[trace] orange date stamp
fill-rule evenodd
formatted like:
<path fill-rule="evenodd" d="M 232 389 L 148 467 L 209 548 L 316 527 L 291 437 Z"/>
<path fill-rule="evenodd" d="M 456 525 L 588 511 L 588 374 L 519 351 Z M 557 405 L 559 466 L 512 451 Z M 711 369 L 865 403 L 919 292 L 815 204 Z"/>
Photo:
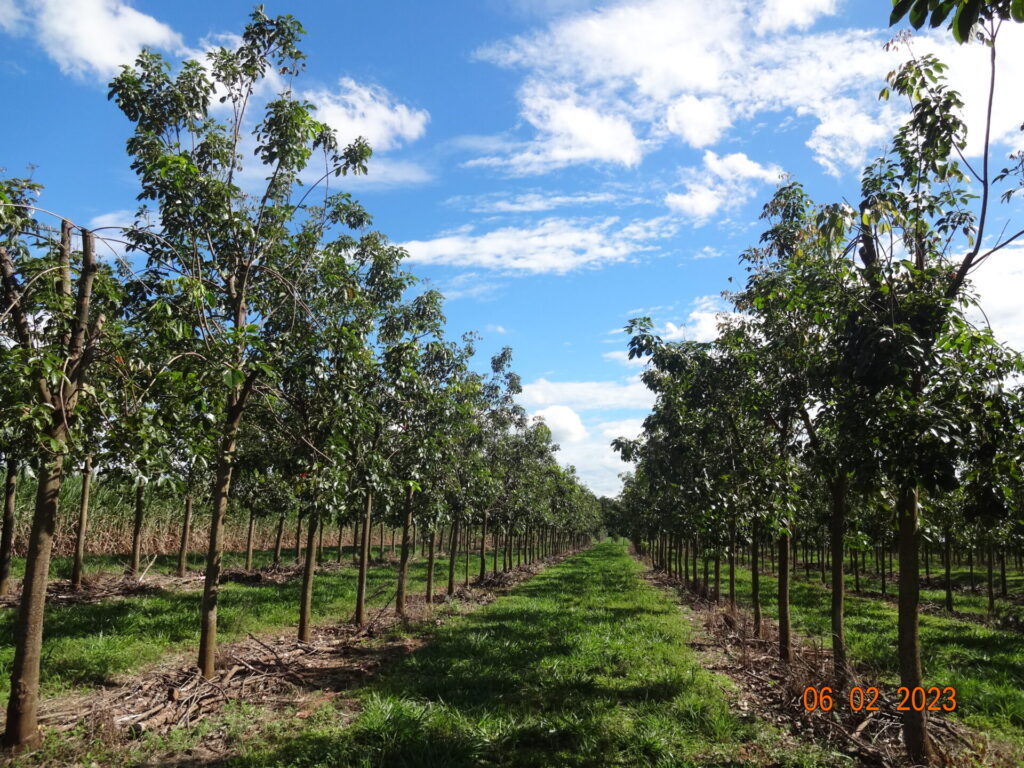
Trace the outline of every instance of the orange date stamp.
<path fill-rule="evenodd" d="M 953 712 L 957 707 L 956 688 L 949 686 L 944 687 L 934 686 L 926 688 L 920 687 L 909 688 L 901 685 L 897 690 L 897 696 L 900 700 L 896 707 L 896 711 L 938 711 Z M 805 711 L 832 711 L 836 704 L 834 692 L 830 686 L 808 687 L 804 690 L 802 700 Z M 877 687 L 865 687 L 855 686 L 849 690 L 849 708 L 855 712 L 866 711 L 870 712 L 879 710 L 878 701 L 881 693 Z"/>

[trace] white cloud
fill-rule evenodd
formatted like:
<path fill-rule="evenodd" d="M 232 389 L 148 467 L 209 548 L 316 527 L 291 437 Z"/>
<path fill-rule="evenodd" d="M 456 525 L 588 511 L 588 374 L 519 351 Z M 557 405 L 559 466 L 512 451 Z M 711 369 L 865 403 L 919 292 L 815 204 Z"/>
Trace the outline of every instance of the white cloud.
<path fill-rule="evenodd" d="M 534 417 L 543 420 L 551 431 L 554 441 L 560 445 L 573 444 L 582 442 L 588 437 L 588 433 L 576 411 L 566 405 L 553 405 L 534 412 Z"/>
<path fill-rule="evenodd" d="M 564 405 L 578 412 L 596 410 L 610 410 L 627 409 L 648 410 L 653 406 L 654 397 L 650 390 L 637 378 L 632 378 L 624 383 L 616 381 L 597 381 L 553 382 L 541 377 L 524 386 L 519 400 L 527 408 L 540 408 L 555 405 Z"/>
<path fill-rule="evenodd" d="M 737 207 L 756 194 L 759 184 L 778 182 L 784 172 L 780 167 L 773 165 L 762 165 L 752 160 L 742 153 L 720 156 L 708 149 L 704 154 L 702 167 L 682 169 L 684 193 L 671 192 L 665 195 L 665 203 L 671 210 L 679 212 L 690 218 L 694 226 L 702 225 L 719 212 Z"/>
<path fill-rule="evenodd" d="M 441 290 L 447 300 L 466 298 L 475 299 L 481 301 L 492 300 L 503 284 L 483 278 L 478 272 L 468 272 L 454 276 L 443 286 Z"/>
<path fill-rule="evenodd" d="M 183 51 L 182 37 L 168 25 L 149 15 L 140 12 L 121 0 L 32 0 L 24 7 L 32 19 L 32 25 L 37 41 L 66 74 L 106 79 L 115 74 L 121 65 L 132 63 L 140 50 L 147 47 L 176 52 Z"/>
<path fill-rule="evenodd" d="M 635 357 L 631 359 L 628 356 L 628 351 L 624 350 L 616 350 L 604 353 L 603 352 L 602 357 L 607 360 L 631 367 L 642 367 L 648 362 L 649 358 L 643 357 Z"/>
<path fill-rule="evenodd" d="M 0 0 L 0 28 L 7 32 L 12 33 L 18 30 L 24 17 L 22 12 L 13 0 Z"/>
<path fill-rule="evenodd" d="M 504 227 L 477 235 L 469 225 L 430 240 L 408 241 L 401 245 L 410 252 L 410 261 L 417 263 L 480 267 L 536 274 L 547 273 L 563 274 L 576 269 L 623 261 L 639 253 L 656 250 L 655 241 L 674 235 L 677 227 L 669 220 L 662 218 L 620 226 L 616 216 L 597 220 L 549 218 L 529 227 Z"/>
<path fill-rule="evenodd" d="M 490 195 L 473 198 L 462 196 L 451 198 L 446 202 L 450 204 L 461 205 L 469 203 L 469 210 L 475 213 L 529 213 L 549 211 L 559 207 L 582 206 L 615 201 L 616 196 L 610 193 L 548 194 L 540 192 L 532 192 L 512 196 L 500 195 Z"/>
<path fill-rule="evenodd" d="M 666 127 L 672 133 L 681 137 L 692 147 L 699 148 L 716 143 L 732 124 L 731 110 L 725 100 L 719 97 L 699 98 L 687 93 L 668 106 L 666 117 Z"/>
<path fill-rule="evenodd" d="M 708 342 L 713 341 L 718 335 L 718 317 L 727 310 L 724 300 L 714 294 L 695 299 L 692 305 L 692 309 L 684 323 L 678 324 L 667 322 L 660 334 L 664 340 L 671 341 L 691 340 L 689 341 Z"/>
<path fill-rule="evenodd" d="M 501 335 L 505 335 L 507 333 L 507 329 L 503 325 L 497 324 L 488 324 L 485 328 L 485 330 Z"/>
<path fill-rule="evenodd" d="M 877 96 L 886 75 L 906 57 L 906 51 L 884 51 L 882 45 L 892 36 L 888 28 L 814 31 L 815 22 L 838 11 L 839 0 L 719 0 L 711 13 L 705 0 L 619 0 L 597 9 L 555 19 L 539 30 L 478 49 L 478 58 L 525 73 L 519 95 L 521 116 L 536 129 L 528 147 L 490 151 L 477 164 L 508 165 L 521 173 L 537 173 L 572 163 L 609 162 L 631 165 L 675 136 L 692 147 L 708 147 L 728 139 L 732 125 L 759 118 L 803 126 L 816 161 L 835 176 L 859 168 L 887 140 L 907 109 L 904 103 L 878 103 Z M 937 30 L 914 40 L 915 52 L 935 52 L 950 65 L 951 84 L 962 92 L 972 136 L 968 154 L 977 153 L 985 107 L 987 52 L 982 45 L 956 45 L 945 30 Z M 994 113 L 996 141 L 1009 146 L 1020 142 L 1017 90 L 1024 79 L 1024 25 L 1007 24 L 1001 32 L 998 86 L 1000 104 Z M 597 132 L 554 128 L 556 104 L 585 110 L 606 128 Z M 707 216 L 723 207 L 713 188 L 697 187 L 690 192 L 688 207 Z"/>
<path fill-rule="evenodd" d="M 632 418 L 613 421 L 602 421 L 586 428 L 587 434 L 585 438 L 572 442 L 561 442 L 557 458 L 563 463 L 575 466 L 582 481 L 597 495 L 616 496 L 621 489 L 620 474 L 629 470 L 631 466 L 623 461 L 611 447 L 610 442 L 617 437 L 632 439 L 638 436 L 642 430 L 642 418 Z"/>
<path fill-rule="evenodd" d="M 1021 290 L 1024 285 L 1024 247 L 1011 247 L 992 255 L 971 275 L 971 281 L 979 297 L 979 302 L 985 315 L 973 311 L 972 318 L 979 324 L 990 323 L 996 338 L 1019 351 L 1024 351 L 1024 304 L 1021 300 Z"/>
<path fill-rule="evenodd" d="M 554 89 L 545 83 L 528 81 L 520 94 L 523 118 L 539 132 L 539 138 L 522 149 L 506 156 L 488 156 L 467 162 L 467 166 L 501 166 L 518 175 L 540 173 L 578 163 L 600 162 L 632 167 L 638 164 L 642 156 L 641 144 L 635 135 L 629 120 L 620 114 L 610 114 L 593 105 L 582 103 L 578 94 L 569 89 Z"/>
<path fill-rule="evenodd" d="M 723 255 L 721 251 L 711 246 L 705 246 L 692 255 L 693 260 L 702 260 L 719 258 Z"/>
<path fill-rule="evenodd" d="M 838 0 L 765 0 L 758 16 L 755 28 L 758 34 L 782 31 L 792 27 L 799 29 L 805 29 L 811 26 L 819 16 L 835 14 Z"/>
<path fill-rule="evenodd" d="M 346 189 L 361 189 L 371 187 L 384 187 L 407 186 L 422 184 L 432 181 L 434 177 L 432 173 L 421 165 L 413 161 L 402 160 L 379 156 L 375 153 L 368 163 L 368 173 L 364 175 L 349 175 L 340 181 Z"/>
<path fill-rule="evenodd" d="M 360 136 L 365 137 L 375 151 L 385 151 L 416 140 L 424 135 L 430 114 L 425 110 L 415 109 L 395 101 L 390 93 L 380 86 L 361 84 L 350 78 L 345 77 L 340 79 L 337 90 L 333 91 L 324 89 L 307 91 L 302 95 L 316 106 L 318 118 L 333 127 L 337 132 L 341 143 L 346 144 Z"/>

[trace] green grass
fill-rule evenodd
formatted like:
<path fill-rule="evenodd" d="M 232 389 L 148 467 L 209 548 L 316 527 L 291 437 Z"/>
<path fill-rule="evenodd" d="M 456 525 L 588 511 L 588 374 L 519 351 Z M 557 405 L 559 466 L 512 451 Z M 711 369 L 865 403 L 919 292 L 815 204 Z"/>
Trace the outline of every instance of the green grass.
<path fill-rule="evenodd" d="M 105 685 L 117 677 L 158 660 L 168 652 L 189 650 L 197 647 L 199 636 L 199 591 L 162 590 L 157 593 L 90 604 L 48 605 L 45 617 L 41 684 L 43 695 L 55 695 L 75 687 Z M 294 579 L 286 583 L 254 586 L 226 582 L 221 588 L 218 612 L 220 639 L 225 642 L 244 637 L 247 632 L 292 631 L 297 625 L 301 579 Z M 318 573 L 314 589 L 313 612 L 315 622 L 345 621 L 353 614 L 357 572 L 353 567 Z M 0 700 L 6 701 L 9 691 L 16 612 L 8 608 L 0 613 Z M 368 576 L 369 605 L 381 605 L 393 595 L 397 570 L 394 564 L 372 568 Z M 426 590 L 426 560 L 415 560 L 410 565 L 410 592 Z M 447 577 L 447 559 L 439 558 L 435 566 L 435 589 L 443 588 Z M 471 574 L 478 561 L 471 559 Z"/>
<path fill-rule="evenodd" d="M 626 555 L 623 545 L 607 542 L 547 570 L 489 606 L 432 630 L 432 641 L 358 692 L 359 714 L 350 724 L 332 704 L 306 720 L 283 719 L 242 745 L 243 754 L 231 763 L 237 768 L 263 767 L 422 766 L 666 766 L 824 765 L 842 763 L 825 761 L 813 746 L 784 746 L 778 733 L 760 721 L 742 721 L 730 710 L 729 681 L 705 670 L 687 643 L 691 626 L 672 600 L 639 578 L 640 566 Z"/>
<path fill-rule="evenodd" d="M 1024 634 L 993 629 L 977 623 L 922 613 L 920 627 L 925 685 L 955 686 L 958 700 L 957 716 L 969 725 L 983 731 L 993 731 L 1024 747 Z M 847 643 L 853 659 L 895 690 L 898 685 L 896 644 L 897 636 L 897 612 L 894 604 L 884 600 L 847 594 L 845 599 Z M 830 592 L 817 582 L 801 581 L 791 582 L 791 600 L 794 629 L 803 634 L 830 644 Z M 777 579 L 762 575 L 761 580 L 762 604 L 767 615 L 777 617 Z M 750 570 L 737 568 L 737 598 L 741 605 L 750 606 Z M 727 582 L 727 569 L 723 569 L 723 587 Z"/>

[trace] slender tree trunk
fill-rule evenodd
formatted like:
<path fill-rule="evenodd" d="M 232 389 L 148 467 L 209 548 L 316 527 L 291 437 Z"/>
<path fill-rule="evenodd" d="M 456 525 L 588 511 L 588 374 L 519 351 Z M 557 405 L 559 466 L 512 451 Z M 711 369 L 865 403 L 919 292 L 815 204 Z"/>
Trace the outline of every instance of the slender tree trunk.
<path fill-rule="evenodd" d="M 831 479 L 831 517 L 830 526 L 832 557 L 831 568 L 831 623 L 833 658 L 833 669 L 836 690 L 840 691 L 845 690 L 849 677 L 848 672 L 847 651 L 845 639 L 844 604 L 845 595 L 844 550 L 846 528 L 848 480 L 845 474 L 841 473 Z"/>
<path fill-rule="evenodd" d="M 45 463 L 39 472 L 35 511 L 29 538 L 26 568 L 17 620 L 18 631 L 15 638 L 15 651 L 11 672 L 11 687 L 3 744 L 8 747 L 33 748 L 40 742 L 37 718 L 38 697 L 44 610 L 50 557 L 59 501 L 59 493 L 62 479 L 63 455 L 59 454 L 49 462 Z M 66 430 L 58 430 L 62 443 L 66 434 Z"/>
<path fill-rule="evenodd" d="M 469 582 L 471 551 L 471 543 L 473 532 L 473 526 L 470 520 L 468 523 L 464 537 L 465 541 L 464 580 L 464 586 L 468 587 Z"/>
<path fill-rule="evenodd" d="M 85 457 L 82 473 L 82 481 L 78 523 L 76 531 L 76 539 L 71 583 L 72 589 L 77 590 L 81 588 L 84 565 L 85 545 L 88 526 L 88 518 L 92 472 L 92 455 Z M 0 594 L 4 593 L 0 589 Z"/>
<path fill-rule="evenodd" d="M 426 604 L 432 604 L 434 595 L 434 579 L 435 557 L 435 549 L 437 538 L 437 531 L 431 530 L 428 537 L 427 569 Z"/>
<path fill-rule="evenodd" d="M 487 521 L 487 514 L 485 510 L 481 528 L 481 533 L 479 553 L 479 557 L 480 561 L 479 566 L 479 578 L 482 582 L 486 575 L 486 543 Z"/>
<path fill-rule="evenodd" d="M 920 580 L 918 555 L 920 539 L 918 490 L 916 485 L 908 484 L 900 489 L 898 500 L 899 593 L 898 600 L 898 651 L 901 684 L 911 690 L 922 685 L 923 679 L 919 630 L 919 612 Z M 937 756 L 927 730 L 927 712 L 911 709 L 903 714 L 904 741 L 911 759 L 917 762 L 931 764 L 936 762 Z"/>
<path fill-rule="evenodd" d="M 179 543 L 177 574 L 178 578 L 184 578 L 187 572 L 190 538 L 192 525 L 193 509 L 193 498 L 191 492 L 186 492 L 185 501 L 184 518 L 182 524 Z"/>
<path fill-rule="evenodd" d="M 212 497 L 212 516 L 201 610 L 201 632 L 198 665 L 203 677 L 210 678 L 215 672 L 217 640 L 217 606 L 219 595 L 219 579 L 222 565 L 223 531 L 230 495 L 230 488 L 237 445 L 237 435 L 242 412 L 242 402 L 231 396 L 229 406 L 229 415 L 216 466 Z"/>
<path fill-rule="evenodd" d="M 308 523 L 306 554 L 304 563 L 298 633 L 298 639 L 303 642 L 309 642 L 311 638 L 312 620 L 311 616 L 314 578 L 317 561 L 317 537 L 319 525 L 319 504 L 315 502 L 311 506 Z"/>
<path fill-rule="evenodd" d="M 1000 547 L 999 550 L 1000 574 L 1000 596 L 1004 598 L 1008 598 L 1007 589 L 1006 553 L 1005 547 Z"/>
<path fill-rule="evenodd" d="M 731 610 L 735 611 L 736 607 L 736 583 L 735 579 L 736 561 L 736 540 L 735 517 L 730 515 L 729 530 L 729 550 L 728 554 L 729 576 L 729 605 Z"/>
<path fill-rule="evenodd" d="M 752 598 L 754 618 L 754 636 L 760 639 L 762 618 L 760 595 L 760 583 L 759 550 L 760 546 L 759 521 L 755 516 L 752 525 L 751 566 L 752 578 Z"/>
<path fill-rule="evenodd" d="M 408 485 L 406 489 L 402 527 L 401 548 L 396 597 L 396 612 L 398 616 L 404 617 L 406 613 L 406 596 L 408 564 L 410 553 L 410 530 L 412 523 L 412 501 L 414 492 L 412 485 Z"/>
<path fill-rule="evenodd" d="M 953 598 L 951 572 L 951 531 L 947 528 L 944 533 L 945 561 L 944 565 L 945 573 L 945 607 L 948 612 L 952 613 L 954 609 Z"/>
<path fill-rule="evenodd" d="M 280 513 L 275 535 L 274 555 L 273 566 L 279 566 L 280 564 L 283 545 L 283 538 L 286 513 Z"/>
<path fill-rule="evenodd" d="M 141 564 L 141 557 L 142 537 L 145 507 L 145 485 L 140 477 L 136 486 L 131 559 L 128 574 L 134 577 L 138 576 Z"/>
<path fill-rule="evenodd" d="M 789 565 L 790 551 L 790 535 L 786 532 L 782 532 L 779 538 L 778 602 L 780 660 L 787 664 L 791 661 L 792 653 L 790 602 L 790 569 Z"/>
<path fill-rule="evenodd" d="M 18 465 L 16 459 L 8 458 L 6 464 L 6 471 L 2 530 L 0 530 L 0 596 L 6 595 L 10 590 L 10 575 L 13 546 L 15 520 Z"/>
<path fill-rule="evenodd" d="M 994 547 L 990 542 L 988 546 L 987 557 L 987 585 L 988 607 L 988 612 L 990 616 L 995 615 L 995 599 L 994 576 Z"/>
<path fill-rule="evenodd" d="M 339 522 L 337 546 L 337 558 L 336 562 L 341 565 L 344 555 L 344 529 L 345 527 L 343 522 Z"/>
<path fill-rule="evenodd" d="M 295 563 L 298 564 L 301 562 L 302 552 L 301 540 L 303 515 L 300 511 L 297 515 L 295 538 Z"/>
<path fill-rule="evenodd" d="M 365 624 L 365 600 L 367 577 L 369 562 L 369 552 L 371 544 L 373 495 L 367 490 L 364 517 L 362 524 L 359 569 L 357 581 L 357 591 L 355 613 L 355 624 L 360 627 Z"/>
<path fill-rule="evenodd" d="M 497 565 L 499 550 L 499 541 L 498 537 L 499 535 L 496 530 L 492 535 L 492 574 L 497 576 L 498 570 L 498 563 Z"/>
<path fill-rule="evenodd" d="M 353 523 L 353 547 L 352 560 L 354 564 L 358 563 L 362 546 L 361 525 L 358 515 Z"/>
<path fill-rule="evenodd" d="M 720 601 L 720 586 L 721 556 L 720 548 L 716 547 L 714 557 L 714 600 L 717 605 Z"/>
<path fill-rule="evenodd" d="M 245 572 L 251 572 L 253 567 L 253 557 L 254 537 L 256 521 L 254 512 L 250 510 L 247 533 L 245 564 Z"/>
<path fill-rule="evenodd" d="M 455 574 L 459 549 L 459 528 L 461 515 L 456 514 L 453 523 L 451 531 L 451 540 L 449 550 L 447 593 L 448 596 L 453 596 L 455 589 Z"/>

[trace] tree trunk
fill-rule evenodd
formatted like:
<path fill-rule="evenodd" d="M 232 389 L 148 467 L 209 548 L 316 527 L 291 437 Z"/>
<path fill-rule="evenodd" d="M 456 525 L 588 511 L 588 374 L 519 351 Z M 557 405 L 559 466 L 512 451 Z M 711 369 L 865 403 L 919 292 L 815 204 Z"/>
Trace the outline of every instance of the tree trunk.
<path fill-rule="evenodd" d="M 405 617 L 408 567 L 411 546 L 410 535 L 410 530 L 412 523 L 412 503 L 414 490 L 410 483 L 406 489 L 402 527 L 401 547 L 396 596 L 396 612 L 399 617 Z"/>
<path fill-rule="evenodd" d="M 752 580 L 752 597 L 754 620 L 754 636 L 760 639 L 762 618 L 760 596 L 759 550 L 760 545 L 759 526 L 759 521 L 755 516 L 752 526 L 751 564 Z"/>
<path fill-rule="evenodd" d="M 82 483 L 79 510 L 79 518 L 76 533 L 76 539 L 71 584 L 72 588 L 76 590 L 81 588 L 84 564 L 86 534 L 88 526 L 88 518 L 92 472 L 92 456 L 86 456 L 82 472 Z M 0 590 L 1 595 L 4 590 Z"/>
<path fill-rule="evenodd" d="M 919 542 L 919 511 L 918 490 L 915 484 L 906 484 L 900 490 L 898 501 L 898 549 L 899 553 L 898 612 L 898 648 L 901 685 L 911 689 L 922 686 L 923 679 L 919 631 L 919 612 L 920 580 L 918 556 Z M 935 763 L 937 758 L 935 750 L 927 731 L 927 712 L 911 709 L 903 714 L 903 740 L 912 761 L 927 764 Z"/>
<path fill-rule="evenodd" d="M 848 480 L 845 474 L 839 474 L 831 479 L 830 485 L 831 497 L 831 515 L 830 526 L 832 557 L 831 566 L 831 623 L 833 658 L 833 669 L 836 691 L 845 690 L 849 679 L 845 638 L 844 615 L 845 584 L 844 565 L 844 545 L 846 528 Z"/>
<path fill-rule="evenodd" d="M 480 561 L 479 578 L 482 582 L 486 575 L 486 539 L 487 515 L 486 510 L 483 515 L 483 519 L 481 529 L 481 534 L 479 554 Z"/>
<path fill-rule="evenodd" d="M 344 552 L 344 523 L 340 522 L 339 521 L 337 547 L 337 557 L 336 561 L 339 565 L 343 562 Z"/>
<path fill-rule="evenodd" d="M 280 513 L 275 535 L 274 557 L 273 563 L 275 567 L 280 565 L 283 543 L 283 537 L 286 513 Z"/>
<path fill-rule="evenodd" d="M 945 561 L 944 565 L 945 573 L 945 606 L 947 611 L 952 613 L 954 609 L 952 588 L 951 571 L 951 533 L 947 527 L 944 534 Z"/>
<path fill-rule="evenodd" d="M 6 747 L 33 748 L 40 742 L 37 718 L 37 712 L 44 610 L 51 549 L 57 515 L 64 455 L 58 454 L 49 462 L 45 462 L 39 473 L 35 509 L 29 539 L 25 573 L 18 613 L 14 657 L 11 669 L 11 687 L 3 742 Z M 58 428 L 60 442 L 65 440 L 66 430 Z"/>
<path fill-rule="evenodd" d="M 728 555 L 729 577 L 729 605 L 731 610 L 735 611 L 736 607 L 735 575 L 736 563 L 736 541 L 735 518 L 730 515 L 729 530 L 729 550 Z M 684 566 L 684 575 L 685 573 L 685 564 Z"/>
<path fill-rule="evenodd" d="M 251 573 L 253 566 L 253 557 L 254 537 L 256 521 L 254 513 L 250 510 L 247 533 L 245 564 L 244 570 Z"/>
<path fill-rule="evenodd" d="M 230 488 L 237 445 L 237 434 L 242 412 L 241 403 L 232 396 L 230 400 L 229 415 L 216 466 L 212 497 L 212 512 L 203 595 L 201 606 L 201 632 L 198 665 L 203 677 L 210 678 L 215 672 L 217 637 L 217 606 L 219 595 L 219 579 L 221 571 L 223 542 L 223 530 L 230 497 Z"/>
<path fill-rule="evenodd" d="M 987 557 L 987 585 L 988 607 L 988 612 L 990 616 L 995 615 L 995 599 L 994 576 L 994 547 L 990 542 L 988 546 Z"/>
<path fill-rule="evenodd" d="M 177 575 L 182 578 L 186 575 L 193 510 L 193 498 L 191 493 L 187 493 L 185 499 L 185 510 L 180 539 Z"/>
<path fill-rule="evenodd" d="M 301 562 L 301 555 L 302 551 L 301 546 L 302 518 L 303 516 L 301 510 L 297 515 L 295 538 L 295 563 L 298 564 Z"/>
<path fill-rule="evenodd" d="M 315 501 L 311 506 L 308 523 L 306 554 L 304 562 L 299 621 L 298 638 L 301 642 L 309 642 L 311 638 L 312 620 L 311 614 L 314 576 L 317 563 L 317 537 L 319 525 L 319 505 Z M 250 529 L 253 518 L 250 517 Z"/>
<path fill-rule="evenodd" d="M 433 604 L 434 588 L 435 549 L 437 536 L 436 531 L 431 530 L 428 537 L 427 570 L 426 603 Z"/>
<path fill-rule="evenodd" d="M 456 513 L 451 532 L 451 543 L 449 549 L 448 580 L 447 587 L 447 595 L 452 596 L 455 590 L 455 574 L 459 549 L 459 528 L 461 516 Z"/>
<path fill-rule="evenodd" d="M 367 576 L 369 561 L 369 551 L 371 544 L 372 518 L 373 495 L 368 490 L 365 506 L 364 518 L 362 522 L 360 555 L 355 613 L 355 624 L 360 627 L 365 624 L 365 600 Z"/>
<path fill-rule="evenodd" d="M 790 570 L 789 563 L 791 543 L 789 532 L 783 531 L 779 536 L 778 579 L 778 608 L 780 660 L 787 664 L 791 661 L 792 653 L 790 602 Z"/>
<path fill-rule="evenodd" d="M 18 466 L 16 460 L 8 457 L 6 464 L 6 471 L 2 530 L 0 530 L 0 596 L 6 595 L 10 590 L 10 575 L 13 545 L 16 504 L 16 495 Z"/>
<path fill-rule="evenodd" d="M 145 505 L 145 484 L 140 477 L 136 486 L 133 529 L 131 562 L 127 574 L 133 577 L 138 576 L 141 564 L 141 552 Z"/>

